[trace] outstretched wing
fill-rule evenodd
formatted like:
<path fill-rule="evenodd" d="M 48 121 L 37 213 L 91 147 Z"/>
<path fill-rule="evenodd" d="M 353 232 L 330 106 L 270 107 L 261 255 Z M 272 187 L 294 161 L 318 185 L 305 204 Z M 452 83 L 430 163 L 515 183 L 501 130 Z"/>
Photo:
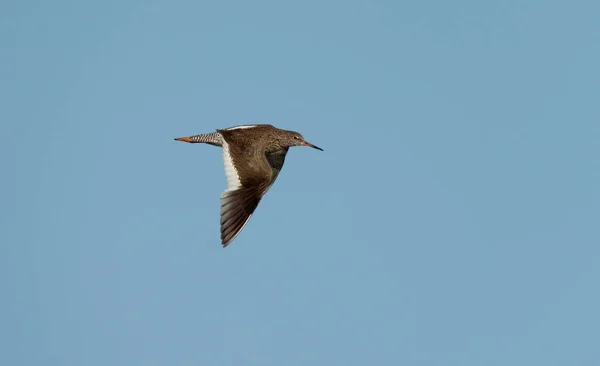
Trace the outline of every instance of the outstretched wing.
<path fill-rule="evenodd" d="M 284 164 L 286 150 L 282 153 L 268 155 L 261 151 L 249 149 L 240 152 L 241 147 L 231 145 L 223 141 L 223 157 L 228 186 L 221 196 L 221 210 L 220 214 L 221 236 L 222 245 L 225 247 L 235 239 L 251 218 L 260 201 L 272 185 Z"/>

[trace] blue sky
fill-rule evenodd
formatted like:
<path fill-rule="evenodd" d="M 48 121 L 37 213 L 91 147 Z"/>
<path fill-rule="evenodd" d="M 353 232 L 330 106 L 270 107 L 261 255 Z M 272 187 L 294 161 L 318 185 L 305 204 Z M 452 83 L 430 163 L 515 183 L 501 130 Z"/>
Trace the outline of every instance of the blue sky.
<path fill-rule="evenodd" d="M 600 88 L 600 4 L 590 1 L 412 1 L 318 1 L 288 2 L 120 1 L 82 2 L 5 1 L 0 4 L 0 118 L 3 122 L 0 284 L 0 365 L 512 365 L 599 365 L 599 341 L 600 215 Z M 326 151 L 293 147 L 278 179 L 242 233 L 224 250 L 219 243 L 219 196 L 226 186 L 220 148 L 176 142 L 173 138 L 248 123 L 269 123 L 299 132 Z"/>

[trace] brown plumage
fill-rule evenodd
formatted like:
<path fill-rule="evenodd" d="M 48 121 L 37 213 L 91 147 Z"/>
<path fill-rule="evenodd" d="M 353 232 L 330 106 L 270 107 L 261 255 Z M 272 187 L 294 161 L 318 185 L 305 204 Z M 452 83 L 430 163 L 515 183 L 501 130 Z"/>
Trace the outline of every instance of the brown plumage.
<path fill-rule="evenodd" d="M 267 124 L 237 126 L 224 129 L 219 129 L 215 132 L 187 137 L 176 138 L 175 140 L 193 143 L 204 143 L 223 147 L 223 157 L 228 187 L 221 195 L 221 216 L 220 220 L 222 244 L 224 248 L 231 243 L 249 221 L 262 198 L 274 183 L 284 164 L 286 155 L 290 146 L 307 146 L 322 150 L 322 149 L 305 141 L 300 133 L 293 131 L 283 130 Z"/>

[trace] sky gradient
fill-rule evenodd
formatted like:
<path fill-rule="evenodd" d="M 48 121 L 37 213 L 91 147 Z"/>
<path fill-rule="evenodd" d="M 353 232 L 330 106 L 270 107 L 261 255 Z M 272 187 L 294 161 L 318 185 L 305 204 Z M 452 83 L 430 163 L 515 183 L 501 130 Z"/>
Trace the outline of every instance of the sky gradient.
<path fill-rule="evenodd" d="M 170 365 L 503 365 L 600 365 L 600 294 L 597 287 L 600 276 L 600 110 L 600 3 L 591 1 L 302 1 L 100 1 L 13 1 L 0 2 L 0 117 L 3 129 L 0 160 L 3 166 L 0 245 L 0 364 L 43 366 Z M 219 195 L 227 186 L 219 147 L 178 143 L 174 138 L 250 123 L 269 123 L 299 132 L 325 151 L 292 147 L 280 176 L 240 235 L 224 250 L 219 241 Z"/>

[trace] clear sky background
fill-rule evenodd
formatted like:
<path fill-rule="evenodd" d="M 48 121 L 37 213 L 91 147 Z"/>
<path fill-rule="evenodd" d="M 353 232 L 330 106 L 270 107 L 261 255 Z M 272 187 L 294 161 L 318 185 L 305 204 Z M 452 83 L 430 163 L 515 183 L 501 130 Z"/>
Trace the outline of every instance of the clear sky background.
<path fill-rule="evenodd" d="M 9 366 L 204 365 L 600 365 L 600 265 L 600 4 L 596 1 L 252 1 L 11 1 L 0 2 L 0 89 L 1 151 L 0 364 Z M 297 131 L 326 151 L 292 148 L 283 171 L 242 233 L 224 250 L 219 241 L 219 196 L 226 186 L 220 148 L 176 142 L 174 138 L 247 123 L 267 123 Z"/>

